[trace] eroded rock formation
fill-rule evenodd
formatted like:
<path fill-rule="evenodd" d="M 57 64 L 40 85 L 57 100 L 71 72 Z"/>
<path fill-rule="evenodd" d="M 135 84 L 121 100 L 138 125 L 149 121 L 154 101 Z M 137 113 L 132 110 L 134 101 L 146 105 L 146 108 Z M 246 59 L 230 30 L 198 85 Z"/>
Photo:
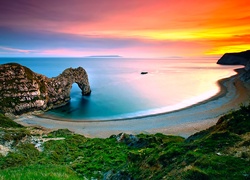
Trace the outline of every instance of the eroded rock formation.
<path fill-rule="evenodd" d="M 91 91 L 88 80 L 88 76 L 85 70 L 81 66 L 75 69 L 69 68 L 63 71 L 63 73 L 58 76 L 53 78 L 49 78 L 43 75 L 35 73 L 28 68 L 19 64 L 15 63 L 10 63 L 8 64 L 0 65 L 0 109 L 3 113 L 7 113 L 20 114 L 36 110 L 45 110 L 57 107 L 64 105 L 68 103 L 70 99 L 70 92 L 73 83 L 77 83 L 79 87 L 82 91 L 82 95 L 89 95 Z"/>

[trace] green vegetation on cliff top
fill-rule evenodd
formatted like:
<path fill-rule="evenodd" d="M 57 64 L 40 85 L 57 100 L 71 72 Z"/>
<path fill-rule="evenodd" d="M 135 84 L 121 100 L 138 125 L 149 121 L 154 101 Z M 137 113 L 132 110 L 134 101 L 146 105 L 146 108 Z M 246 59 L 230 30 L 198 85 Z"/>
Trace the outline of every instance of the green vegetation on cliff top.
<path fill-rule="evenodd" d="M 23 126 L 13 121 L 9 118 L 5 116 L 2 114 L 0 114 L 0 128 L 10 128 L 8 127 L 14 128 L 23 127 Z"/>
<path fill-rule="evenodd" d="M 34 129 L 29 128 L 19 127 L 14 123 L 12 128 L 11 126 L 13 121 L 1 115 L 0 120 L 1 125 L 0 132 L 0 141 L 1 145 L 7 146 L 8 142 L 12 142 L 11 147 L 12 151 L 5 156 L 0 155 L 0 179 L 108 179 L 213 179 L 250 179 L 250 106 L 242 106 L 240 110 L 233 111 L 220 118 L 216 125 L 208 129 L 195 134 L 186 139 L 176 136 L 169 136 L 158 133 L 153 135 L 141 134 L 135 136 L 124 134 L 114 135 L 109 138 L 104 139 L 96 138 L 87 138 L 81 135 L 75 134 L 66 129 L 63 129 L 42 135 L 44 139 L 53 138 L 42 144 L 42 151 L 38 150 L 33 143 L 24 140 L 30 137 L 38 137 L 39 135 L 33 133 Z"/>

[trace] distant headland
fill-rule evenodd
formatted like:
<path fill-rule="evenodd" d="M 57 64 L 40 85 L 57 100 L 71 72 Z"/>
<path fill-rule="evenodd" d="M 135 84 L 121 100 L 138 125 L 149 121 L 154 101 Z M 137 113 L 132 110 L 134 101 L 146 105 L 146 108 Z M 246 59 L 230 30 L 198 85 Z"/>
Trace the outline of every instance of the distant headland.
<path fill-rule="evenodd" d="M 122 58 L 122 56 L 116 55 L 94 55 L 90 56 L 86 56 L 83 58 Z"/>
<path fill-rule="evenodd" d="M 217 64 L 226 65 L 244 65 L 245 67 L 246 72 L 243 75 L 242 73 L 241 79 L 244 81 L 250 81 L 250 50 L 248 50 L 241 52 L 229 53 L 225 53 L 217 62 Z"/>
<path fill-rule="evenodd" d="M 242 65 L 246 66 L 248 65 L 249 67 L 250 59 L 250 50 L 246 50 L 246 51 L 231 53 L 226 53 L 218 60 L 217 64 L 228 65 Z"/>

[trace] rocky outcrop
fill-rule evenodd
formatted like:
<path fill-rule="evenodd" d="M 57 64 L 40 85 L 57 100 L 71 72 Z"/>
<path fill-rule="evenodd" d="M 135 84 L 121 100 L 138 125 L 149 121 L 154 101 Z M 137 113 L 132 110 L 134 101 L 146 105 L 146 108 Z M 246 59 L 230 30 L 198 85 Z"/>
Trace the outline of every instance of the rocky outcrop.
<path fill-rule="evenodd" d="M 6 64 L 0 65 L 0 110 L 4 113 L 21 114 L 27 112 L 38 110 L 45 110 L 58 107 L 67 104 L 70 100 L 70 92 L 73 83 L 77 83 L 79 87 L 82 91 L 82 95 L 89 95 L 91 91 L 90 88 L 86 71 L 81 67 L 75 69 L 69 68 L 63 71 L 63 73 L 58 76 L 53 78 L 49 78 L 43 75 L 35 73 L 28 68 L 19 64 L 15 63 Z"/>
<path fill-rule="evenodd" d="M 105 173 L 104 174 L 103 180 L 132 180 L 133 178 L 126 172 L 120 171 L 116 172 L 113 170 L 111 170 Z"/>
<path fill-rule="evenodd" d="M 250 50 L 245 51 L 236 53 L 226 53 L 218 60 L 217 64 L 226 65 L 244 65 L 245 67 L 246 72 L 241 75 L 241 79 L 246 82 L 249 82 L 250 80 Z"/>
<path fill-rule="evenodd" d="M 226 53 L 218 60 L 217 64 L 228 65 L 242 65 L 246 66 L 248 64 L 249 67 L 250 55 L 250 50 L 245 51 L 236 53 Z"/>

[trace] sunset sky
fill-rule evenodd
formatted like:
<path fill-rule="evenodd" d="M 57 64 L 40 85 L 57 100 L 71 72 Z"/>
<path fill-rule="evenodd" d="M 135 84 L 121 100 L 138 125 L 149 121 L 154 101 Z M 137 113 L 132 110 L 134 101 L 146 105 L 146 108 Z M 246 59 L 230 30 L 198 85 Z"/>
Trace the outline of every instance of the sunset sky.
<path fill-rule="evenodd" d="M 42 56 L 79 57 L 97 55 L 119 55 L 125 57 L 189 57 L 196 56 L 200 57 L 209 56 L 219 56 L 227 52 L 235 52 L 250 49 L 250 11 L 249 0 L 134 0 L 22 0 L 0 0 L 0 57 L 11 57 L 15 56 L 26 57 Z"/>

